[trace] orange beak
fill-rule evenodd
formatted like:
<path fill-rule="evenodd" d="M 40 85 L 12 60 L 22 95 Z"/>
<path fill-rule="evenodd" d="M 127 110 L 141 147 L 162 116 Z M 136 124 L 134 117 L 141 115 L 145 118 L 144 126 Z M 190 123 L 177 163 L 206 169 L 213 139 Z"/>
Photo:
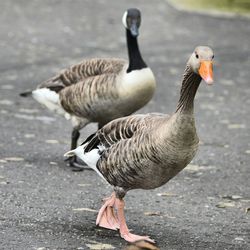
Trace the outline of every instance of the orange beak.
<path fill-rule="evenodd" d="M 201 61 L 200 67 L 198 71 L 200 75 L 205 82 L 210 85 L 213 83 L 213 66 L 212 61 L 204 60 L 205 61 Z"/>

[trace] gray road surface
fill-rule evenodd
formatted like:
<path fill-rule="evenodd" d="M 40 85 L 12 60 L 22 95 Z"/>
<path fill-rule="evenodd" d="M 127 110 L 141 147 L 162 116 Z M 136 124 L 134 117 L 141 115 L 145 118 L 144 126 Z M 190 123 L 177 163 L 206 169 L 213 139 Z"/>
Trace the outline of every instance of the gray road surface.
<path fill-rule="evenodd" d="M 101 198 L 110 195 L 111 189 L 104 184 L 94 172 L 88 171 L 77 173 L 66 167 L 62 156 L 69 148 L 71 125 L 61 117 L 54 115 L 31 99 L 21 99 L 17 93 L 32 87 L 51 76 L 61 69 L 88 57 L 127 57 L 124 32 L 121 22 L 121 16 L 127 7 L 137 7 L 141 9 L 143 21 L 139 36 L 140 47 L 147 63 L 152 67 L 157 79 L 157 91 L 151 103 L 139 112 L 143 113 L 153 111 L 170 113 L 174 111 L 178 97 L 181 77 L 188 56 L 197 45 L 211 45 L 215 52 L 215 84 L 211 87 L 201 84 L 195 105 L 196 124 L 201 141 L 200 150 L 191 165 L 163 187 L 150 191 L 130 191 L 126 197 L 126 214 L 129 227 L 139 234 L 147 234 L 156 240 L 160 249 L 250 249 L 250 232 L 249 213 L 245 213 L 250 204 L 249 170 L 250 158 L 250 111 L 250 21 L 245 19 L 225 19 L 178 12 L 168 6 L 166 2 L 158 0 L 131 1 L 77 0 L 73 1 L 47 0 L 40 1 L 22 0 L 0 1 L 0 121 L 1 127 L 0 158 L 0 249 L 32 249 L 37 250 L 52 249 L 104 249 L 105 245 L 98 248 L 98 243 L 112 245 L 114 249 L 121 249 L 127 243 L 115 232 L 95 227 L 96 210 L 101 206 Z M 81 132 L 81 141 L 97 128 L 93 123 Z"/>

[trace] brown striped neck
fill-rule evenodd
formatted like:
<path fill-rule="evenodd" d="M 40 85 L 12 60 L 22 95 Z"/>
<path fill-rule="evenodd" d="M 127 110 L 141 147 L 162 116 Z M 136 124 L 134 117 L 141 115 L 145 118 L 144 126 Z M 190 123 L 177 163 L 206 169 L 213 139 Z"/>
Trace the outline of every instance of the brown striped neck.
<path fill-rule="evenodd" d="M 193 71 L 189 65 L 187 65 L 183 76 L 182 87 L 181 86 L 180 97 L 177 106 L 176 113 L 178 113 L 193 114 L 194 98 L 200 83 L 202 79 L 199 75 L 194 72 Z"/>
<path fill-rule="evenodd" d="M 127 74 L 128 73 L 134 70 L 138 70 L 144 68 L 148 67 L 147 66 L 145 62 L 143 60 L 138 46 L 137 37 L 132 36 L 130 30 L 126 29 L 127 44 L 129 61 L 129 65 L 127 70 Z"/>

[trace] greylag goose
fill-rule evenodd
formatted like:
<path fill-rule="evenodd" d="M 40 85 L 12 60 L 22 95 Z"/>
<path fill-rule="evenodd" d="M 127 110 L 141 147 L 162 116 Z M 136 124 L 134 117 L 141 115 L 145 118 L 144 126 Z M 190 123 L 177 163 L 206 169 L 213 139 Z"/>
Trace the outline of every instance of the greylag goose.
<path fill-rule="evenodd" d="M 147 236 L 141 236 L 130 233 L 125 220 L 123 198 L 128 191 L 134 189 L 153 189 L 161 186 L 166 183 L 188 165 L 195 155 L 198 148 L 199 139 L 196 133 L 195 122 L 193 110 L 193 103 L 196 92 L 202 79 L 210 85 L 213 81 L 213 74 L 212 61 L 214 56 L 211 48 L 204 46 L 199 46 L 194 51 L 189 59 L 184 73 L 179 101 L 175 112 L 171 115 L 153 113 L 142 115 L 138 114 L 116 119 L 107 124 L 93 135 L 88 138 L 82 145 L 73 150 L 66 153 L 65 156 L 69 156 L 76 155 L 84 161 L 115 189 L 110 197 L 106 199 L 97 216 L 96 224 L 102 227 L 115 230 L 119 229 L 121 237 L 130 242 L 141 240 L 153 241 Z"/>
<path fill-rule="evenodd" d="M 72 121 L 73 129 L 71 139 L 71 149 L 75 149 L 77 145 L 77 141 L 80 135 L 79 131 L 89 123 L 97 121 L 99 129 L 113 119 L 129 115 L 141 108 L 150 101 L 154 93 L 156 84 L 153 73 L 143 60 L 137 42 L 138 31 L 141 23 L 141 15 L 139 9 L 128 9 L 124 14 L 122 20 L 126 30 L 128 54 L 129 61 L 121 59 L 109 58 L 84 60 L 82 62 L 62 71 L 62 72 L 39 85 L 35 90 L 19 94 L 24 97 L 31 95 L 35 100 L 44 105 L 49 109 L 63 115 Z M 73 167 L 77 167 L 75 156 L 69 158 L 69 164 Z"/>

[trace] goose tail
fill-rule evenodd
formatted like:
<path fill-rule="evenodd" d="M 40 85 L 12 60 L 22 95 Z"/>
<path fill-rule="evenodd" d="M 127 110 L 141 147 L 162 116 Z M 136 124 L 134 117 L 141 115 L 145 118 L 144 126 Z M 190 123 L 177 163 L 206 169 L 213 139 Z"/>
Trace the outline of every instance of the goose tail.
<path fill-rule="evenodd" d="M 64 157 L 71 157 L 76 155 L 78 157 L 83 161 L 91 168 L 95 171 L 96 171 L 99 176 L 106 181 L 104 177 L 97 168 L 96 165 L 104 149 L 104 147 L 103 146 L 99 146 L 96 148 L 95 148 L 88 152 L 85 151 L 88 144 L 88 142 L 76 148 L 77 149 L 71 150 L 69 151 L 64 154 Z"/>
<path fill-rule="evenodd" d="M 75 150 L 71 150 L 67 152 L 63 155 L 65 156 L 63 157 L 68 158 L 76 155 Z"/>
<path fill-rule="evenodd" d="M 21 97 L 27 97 L 32 95 L 32 91 L 30 90 L 28 90 L 19 94 Z"/>
<path fill-rule="evenodd" d="M 95 167 L 97 162 L 100 157 L 99 151 L 97 148 L 89 152 L 87 152 L 85 151 L 86 145 L 89 143 L 86 143 L 82 145 L 77 147 L 76 149 L 72 150 L 69 151 L 64 154 L 64 157 L 69 157 L 76 156 L 78 157 L 85 162 L 88 166 L 92 168 Z"/>

